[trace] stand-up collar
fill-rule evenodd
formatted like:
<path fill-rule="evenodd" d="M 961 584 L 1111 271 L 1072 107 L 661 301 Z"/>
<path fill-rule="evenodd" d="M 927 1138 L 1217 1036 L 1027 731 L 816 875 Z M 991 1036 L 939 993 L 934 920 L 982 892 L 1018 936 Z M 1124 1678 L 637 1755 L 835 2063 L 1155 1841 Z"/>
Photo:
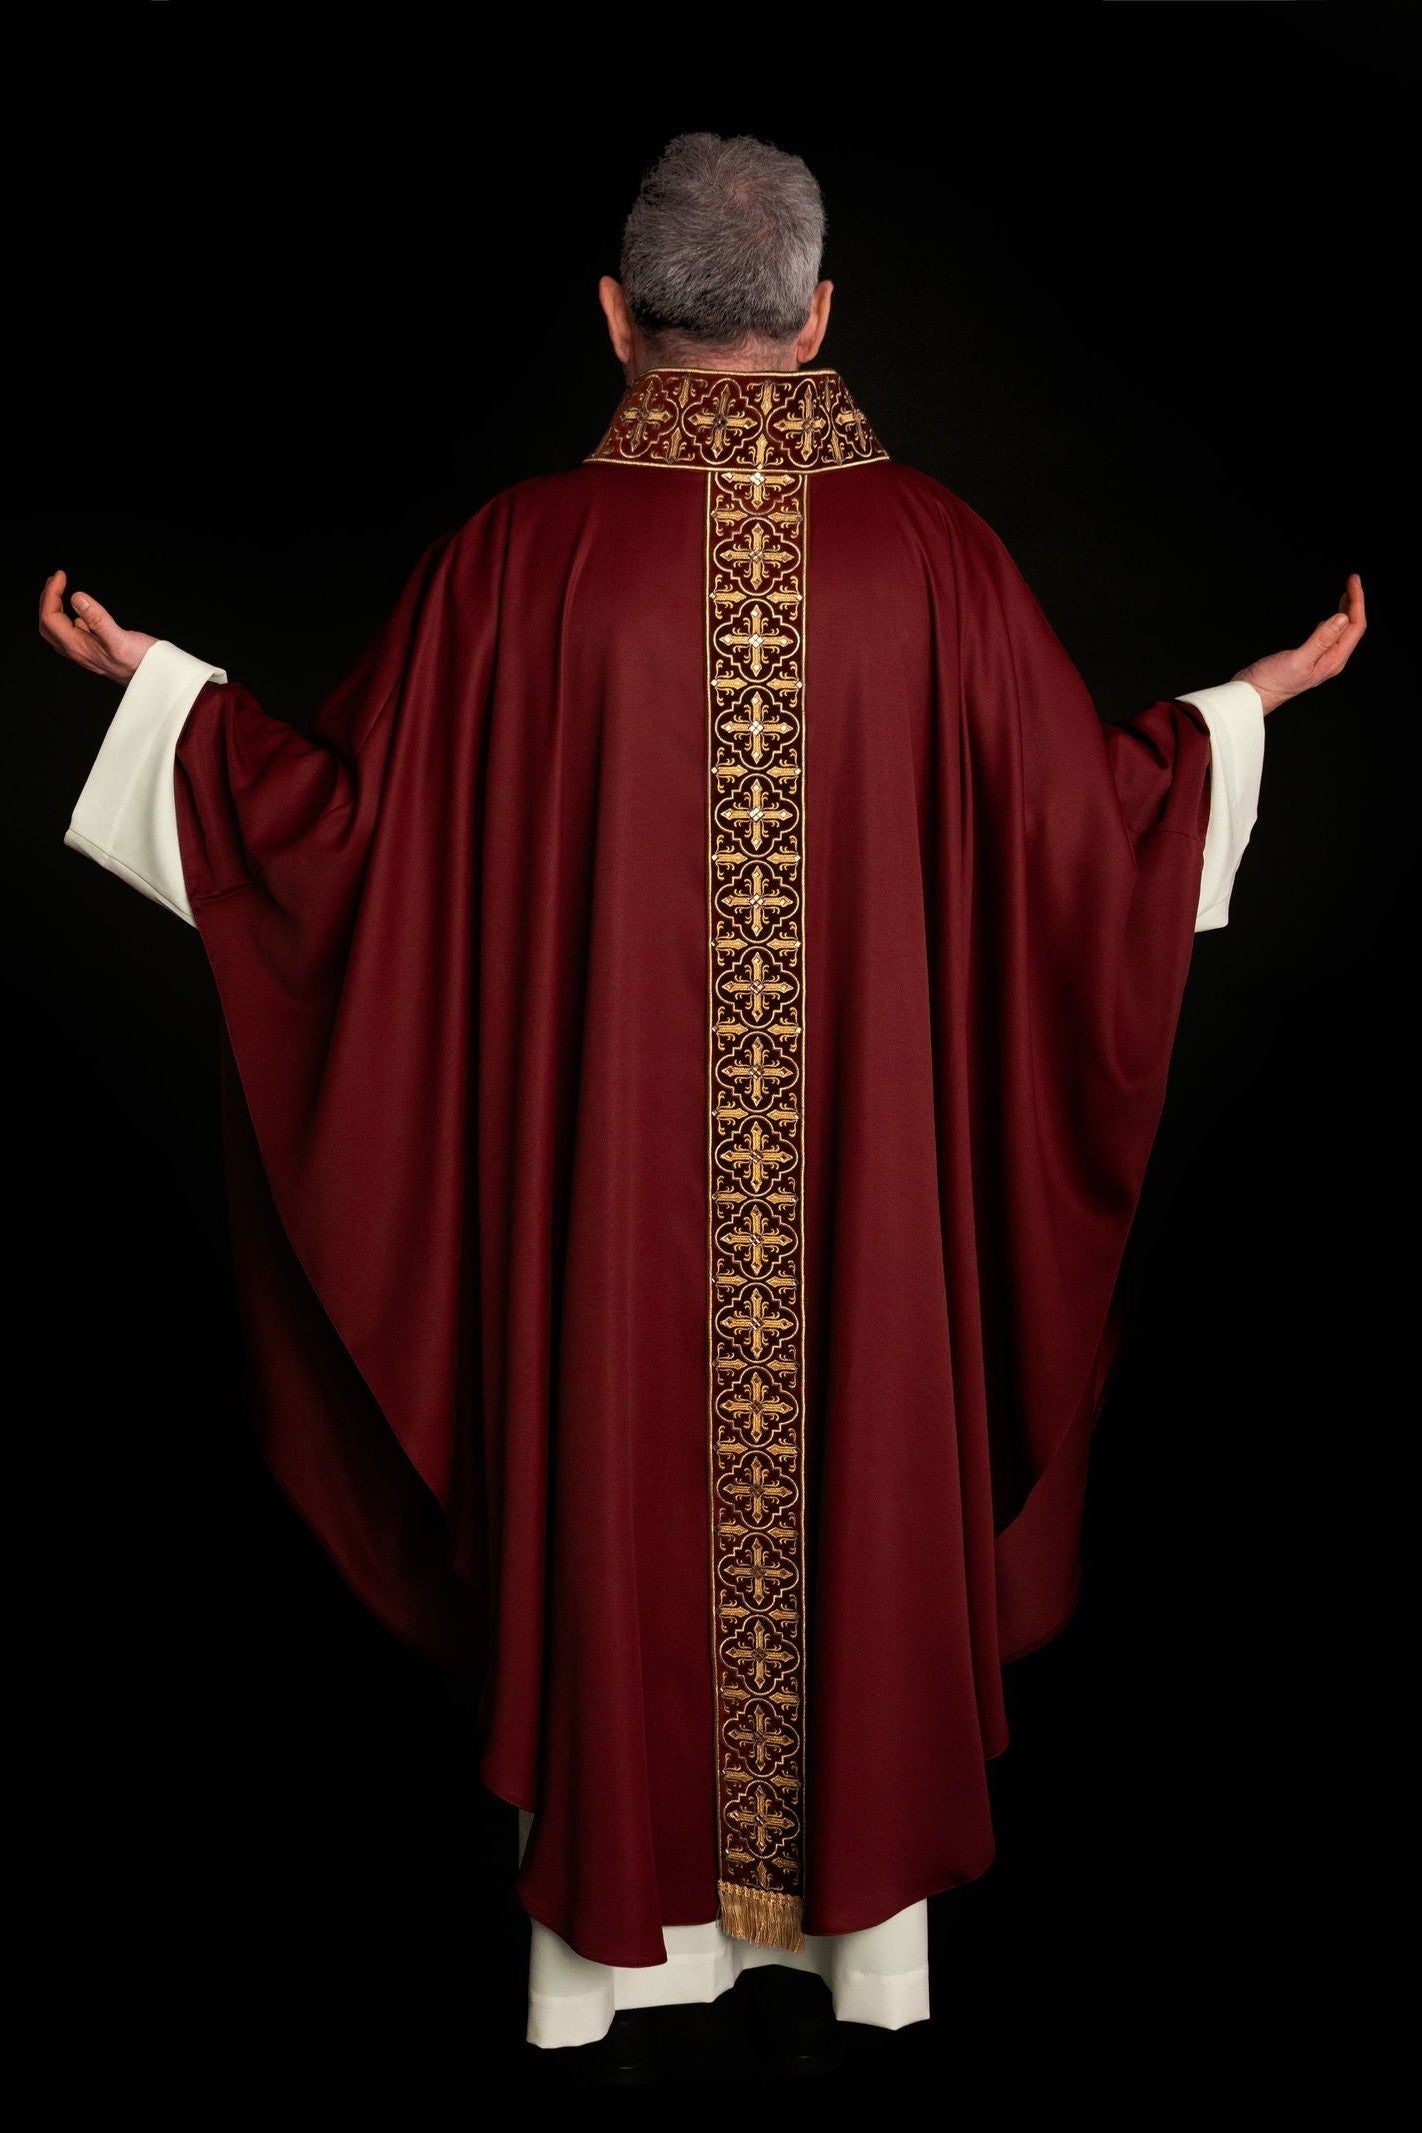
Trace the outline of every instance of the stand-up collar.
<path fill-rule="evenodd" d="M 592 460 L 646 466 L 800 473 L 829 471 L 886 459 L 887 455 L 836 371 L 750 372 L 657 368 L 641 375 L 628 387 Z"/>

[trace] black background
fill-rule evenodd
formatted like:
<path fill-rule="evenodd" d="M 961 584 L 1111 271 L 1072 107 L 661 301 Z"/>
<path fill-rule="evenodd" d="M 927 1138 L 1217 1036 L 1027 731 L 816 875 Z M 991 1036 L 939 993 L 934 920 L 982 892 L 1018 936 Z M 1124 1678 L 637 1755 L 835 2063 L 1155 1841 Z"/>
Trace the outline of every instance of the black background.
<path fill-rule="evenodd" d="M 521 2041 L 524 1932 L 511 1896 L 512 1814 L 480 1794 L 468 1698 L 366 1620 L 265 1480 L 241 1428 L 216 1136 L 215 1013 L 196 936 L 60 846 L 114 692 L 50 659 L 30 634 L 39 579 L 59 563 L 122 618 L 223 663 L 274 711 L 300 720 L 354 659 L 424 544 L 508 482 L 583 456 L 619 390 L 592 298 L 642 165 L 683 127 L 759 131 L 806 155 L 827 193 L 836 306 L 827 348 L 895 455 L 945 479 L 1005 536 L 1108 716 L 1217 679 L 1308 631 L 1360 569 L 1375 621 L 1347 677 L 1271 719 L 1264 807 L 1227 931 L 1199 942 L 1160 1142 L 1127 1270 L 1132 1329 L 1098 1441 L 1083 1612 L 1059 1645 L 1013 1669 L 1014 1746 L 996 1771 L 1000 1860 L 982 1884 L 934 1903 L 935 2022 L 897 2037 L 847 2033 L 846 2087 L 936 2069 L 951 2099 L 1028 2091 L 1156 2109 L 1197 2090 L 1277 2103 L 1283 2085 L 1366 2080 L 1385 2022 L 1369 1998 L 1366 1907 L 1390 1896 L 1388 1675 L 1375 1663 L 1401 1403 L 1384 1352 L 1403 1318 L 1399 894 L 1412 844 L 1402 570 L 1388 521 L 1400 498 L 1402 47 L 1381 9 L 1287 6 L 1076 9 L 964 31 L 775 15 L 610 20 L 582 53 L 547 35 L 485 52 L 473 17 L 306 18 L 297 55 L 289 17 L 153 6 L 73 30 L 35 80 L 38 146 L 13 177 L 19 485 L 5 600 L 13 757 L 13 1174 L 38 1186 L 13 1233 L 32 1283 L 14 1328 L 12 1656 L 29 1806 L 17 1833 L 42 1895 L 26 1939 L 41 2002 L 65 2024 L 50 2078 L 188 2117 L 208 2098 L 328 2107 L 395 2096 L 403 2124 L 553 2078 Z"/>

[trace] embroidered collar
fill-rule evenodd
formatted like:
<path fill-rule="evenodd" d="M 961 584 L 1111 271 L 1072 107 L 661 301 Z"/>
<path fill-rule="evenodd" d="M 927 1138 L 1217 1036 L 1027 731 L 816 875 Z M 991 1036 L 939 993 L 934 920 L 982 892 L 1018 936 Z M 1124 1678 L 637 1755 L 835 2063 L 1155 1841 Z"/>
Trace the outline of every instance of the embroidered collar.
<path fill-rule="evenodd" d="M 683 468 L 737 469 L 802 473 L 828 471 L 883 460 L 888 456 L 835 370 L 748 373 L 659 368 L 642 374 L 629 386 L 592 461 Z"/>

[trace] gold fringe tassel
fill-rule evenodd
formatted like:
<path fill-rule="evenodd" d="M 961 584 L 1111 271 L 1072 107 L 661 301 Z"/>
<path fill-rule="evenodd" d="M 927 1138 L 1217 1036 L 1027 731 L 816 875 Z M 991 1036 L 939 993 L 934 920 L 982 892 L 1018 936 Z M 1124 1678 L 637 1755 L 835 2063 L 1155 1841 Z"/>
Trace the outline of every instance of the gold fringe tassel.
<path fill-rule="evenodd" d="M 720 1881 L 718 1887 L 721 1929 L 731 1937 L 765 1947 L 794 1953 L 803 1948 L 804 1938 L 801 1928 L 801 1900 L 798 1896 L 749 1888 Z"/>

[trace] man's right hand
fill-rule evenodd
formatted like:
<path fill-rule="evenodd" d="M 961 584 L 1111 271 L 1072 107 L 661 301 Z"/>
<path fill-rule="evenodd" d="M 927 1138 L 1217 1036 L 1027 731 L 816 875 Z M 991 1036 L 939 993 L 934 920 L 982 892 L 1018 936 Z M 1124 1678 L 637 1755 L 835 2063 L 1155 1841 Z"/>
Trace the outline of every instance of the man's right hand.
<path fill-rule="evenodd" d="M 126 686 L 156 639 L 151 635 L 122 629 L 99 603 L 81 592 L 72 596 L 73 620 L 65 609 L 66 572 L 58 570 L 45 581 L 40 598 L 39 627 L 40 635 L 59 655 L 94 674 Z"/>
<path fill-rule="evenodd" d="M 1235 675 L 1234 679 L 1249 682 L 1259 694 L 1265 716 L 1295 695 L 1316 687 L 1343 670 L 1366 629 L 1366 616 L 1362 583 L 1357 573 L 1348 578 L 1338 611 L 1321 623 L 1301 646 L 1258 660 Z"/>

